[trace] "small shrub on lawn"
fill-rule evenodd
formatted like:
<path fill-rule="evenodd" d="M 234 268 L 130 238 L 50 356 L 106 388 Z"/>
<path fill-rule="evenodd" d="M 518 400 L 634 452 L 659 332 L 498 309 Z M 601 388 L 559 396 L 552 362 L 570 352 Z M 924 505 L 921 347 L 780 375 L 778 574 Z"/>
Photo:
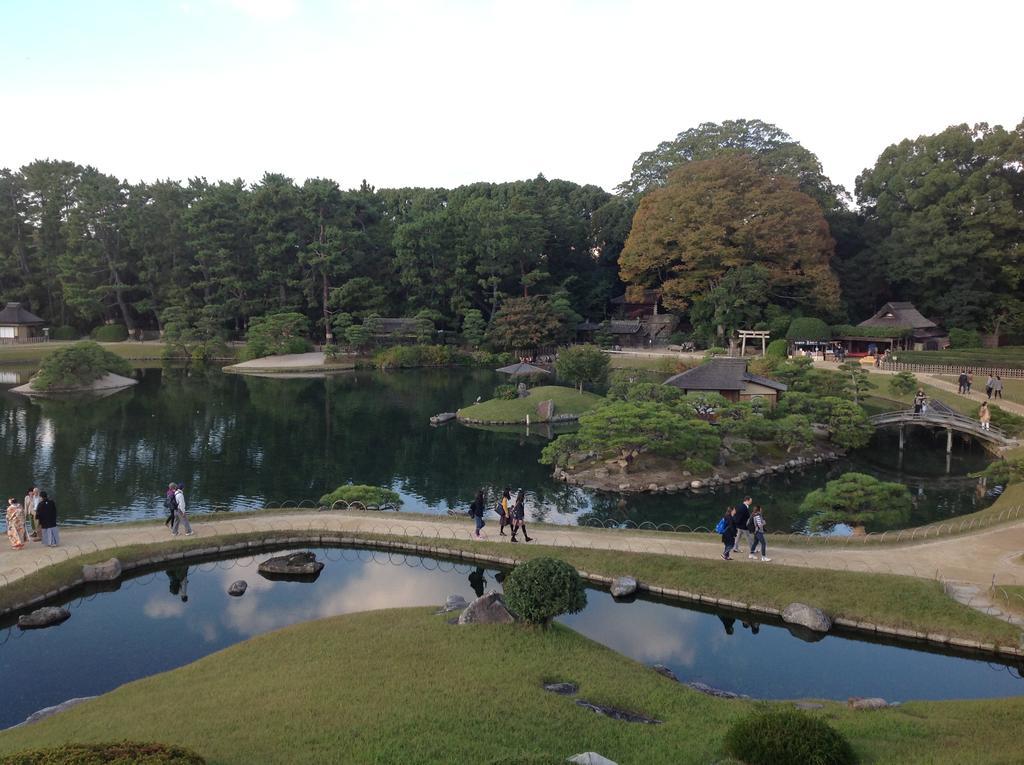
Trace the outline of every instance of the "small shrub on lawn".
<path fill-rule="evenodd" d="M 8 755 L 2 759 L 3 765 L 205 765 L 206 760 L 194 752 L 181 747 L 156 743 L 145 743 L 125 741 L 113 743 L 83 744 L 69 744 L 54 748 L 27 750 Z"/>
<path fill-rule="evenodd" d="M 681 464 L 681 469 L 695 476 L 709 476 L 714 473 L 714 468 L 710 462 L 696 458 L 687 458 Z"/>
<path fill-rule="evenodd" d="M 400 506 L 403 502 L 397 493 L 389 489 L 366 485 L 345 484 L 339 487 L 332 492 L 322 496 L 319 501 L 321 505 L 329 507 L 340 500 L 350 503 L 359 502 L 367 506 L 380 506 L 387 505 Z"/>
<path fill-rule="evenodd" d="M 765 355 L 770 358 L 783 359 L 788 358 L 788 342 L 784 339 L 777 339 L 770 342 L 766 348 Z"/>
<path fill-rule="evenodd" d="M 849 742 L 838 732 L 826 723 L 796 710 L 773 710 L 747 715 L 732 725 L 726 734 L 724 744 L 727 752 L 748 765 L 853 765 L 857 760 Z"/>
<path fill-rule="evenodd" d="M 508 384 L 503 384 L 495 387 L 493 393 L 493 398 L 501 400 L 515 400 L 518 395 L 516 385 Z"/>
<path fill-rule="evenodd" d="M 77 340 L 82 334 L 75 328 L 71 326 L 65 325 L 54 328 L 51 332 L 50 336 L 52 340 L 61 341 L 70 341 Z"/>
<path fill-rule="evenodd" d="M 555 617 L 564 613 L 577 613 L 586 606 L 587 596 L 581 579 L 575 568 L 564 561 L 550 558 L 537 558 L 517 566 L 506 579 L 503 586 L 506 599 L 510 608 L 529 623 L 546 625 Z"/>
<path fill-rule="evenodd" d="M 127 340 L 128 334 L 126 327 L 120 324 L 111 324 L 98 327 L 92 331 L 91 337 L 98 342 L 121 342 Z"/>

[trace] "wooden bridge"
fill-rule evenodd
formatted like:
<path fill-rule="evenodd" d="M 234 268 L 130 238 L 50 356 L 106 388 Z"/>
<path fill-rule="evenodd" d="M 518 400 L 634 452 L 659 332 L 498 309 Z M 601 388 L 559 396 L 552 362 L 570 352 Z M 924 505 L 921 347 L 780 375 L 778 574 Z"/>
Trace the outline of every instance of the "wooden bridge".
<path fill-rule="evenodd" d="M 1017 446 L 1018 441 L 1010 437 L 1002 430 L 994 426 L 984 429 L 979 421 L 956 412 L 944 405 L 933 402 L 924 413 L 916 413 L 912 410 L 895 411 L 874 415 L 869 418 L 872 424 L 878 427 L 898 426 L 900 430 L 900 449 L 904 448 L 905 428 L 909 425 L 945 429 L 947 434 L 947 453 L 952 451 L 953 431 L 977 438 L 995 451 Z"/>

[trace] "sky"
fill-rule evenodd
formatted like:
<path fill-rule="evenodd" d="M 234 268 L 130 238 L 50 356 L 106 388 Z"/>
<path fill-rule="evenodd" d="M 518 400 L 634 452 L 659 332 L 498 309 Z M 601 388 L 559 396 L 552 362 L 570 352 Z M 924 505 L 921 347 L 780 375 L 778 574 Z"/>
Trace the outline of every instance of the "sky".
<path fill-rule="evenodd" d="M 130 181 L 197 178 L 258 181 L 264 172 L 280 172 L 293 178 L 330 177 L 346 187 L 453 186 L 478 181 L 503 181 L 544 176 L 612 188 L 627 177 L 638 155 L 700 123 L 745 118 L 775 123 L 818 156 L 828 177 L 852 191 L 855 179 L 890 144 L 960 123 L 1015 126 L 1024 121 L 1024 66 L 1016 39 L 1024 25 L 1024 3 L 1002 1 L 718 2 L 623 0 L 373 0 L 0 0 L 0 167 L 16 168 L 40 158 L 73 160 Z"/>

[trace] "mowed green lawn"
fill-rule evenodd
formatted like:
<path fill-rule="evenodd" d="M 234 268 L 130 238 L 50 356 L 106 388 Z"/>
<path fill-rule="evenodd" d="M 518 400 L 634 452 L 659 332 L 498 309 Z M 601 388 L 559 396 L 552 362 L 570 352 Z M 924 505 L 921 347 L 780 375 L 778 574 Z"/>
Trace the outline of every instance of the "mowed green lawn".
<path fill-rule="evenodd" d="M 561 386 L 550 385 L 531 388 L 528 396 L 511 400 L 493 399 L 463 408 L 460 416 L 474 420 L 512 422 L 525 422 L 527 415 L 534 422 L 540 421 L 537 414 L 537 405 L 551 399 L 554 403 L 555 415 L 570 414 L 580 414 L 594 408 L 604 399 L 600 396 L 586 391 L 580 393 L 577 389 Z"/>
<path fill-rule="evenodd" d="M 721 742 L 730 723 L 754 711 L 758 702 L 711 699 L 560 626 L 546 631 L 519 626 L 453 626 L 424 608 L 361 613 L 298 625 L 250 640 L 179 669 L 132 683 L 30 727 L 0 732 L 0 753 L 75 741 L 86 742 L 127 738 L 180 744 L 201 753 L 213 765 L 272 763 L 557 763 L 578 752 L 596 751 L 620 763 L 708 763 L 726 761 Z M 862 763 L 1020 763 L 1024 698 L 990 701 L 909 703 L 881 711 L 853 711 L 835 702 L 813 713 L 849 737 Z M 549 681 L 573 681 L 580 685 L 578 697 L 655 717 L 665 724 L 651 726 L 615 721 L 575 705 L 574 699 L 547 693 L 540 686 Z"/>

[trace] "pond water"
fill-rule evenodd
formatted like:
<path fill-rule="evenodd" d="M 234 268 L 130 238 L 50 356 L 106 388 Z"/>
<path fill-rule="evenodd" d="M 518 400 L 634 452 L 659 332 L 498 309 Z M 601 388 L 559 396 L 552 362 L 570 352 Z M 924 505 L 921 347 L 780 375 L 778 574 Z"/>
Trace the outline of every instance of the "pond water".
<path fill-rule="evenodd" d="M 256 563 L 278 553 L 171 568 L 124 581 L 116 592 L 100 592 L 68 602 L 71 618 L 57 627 L 27 632 L 5 625 L 0 634 L 0 688 L 4 688 L 0 728 L 22 721 L 35 710 L 72 698 L 106 692 L 128 681 L 178 667 L 247 638 L 291 624 L 336 615 L 384 608 L 438 605 L 450 594 L 462 594 L 468 601 L 486 589 L 502 589 L 495 570 L 463 564 L 363 550 L 317 549 L 315 554 L 327 564 L 315 583 L 268 581 L 257 573 Z M 672 668 L 680 679 L 761 698 L 834 698 L 881 696 L 889 700 L 996 697 L 1020 694 L 1024 685 L 1015 669 L 992 663 L 831 636 L 813 644 L 797 639 L 781 626 L 753 624 L 737 618 L 650 601 L 616 602 L 606 592 L 588 589 L 588 607 L 580 614 L 563 617 L 559 621 L 611 648 L 646 664 L 662 663 Z M 250 585 L 241 599 L 226 595 L 228 585 L 239 578 Z"/>
<path fill-rule="evenodd" d="M 900 459 L 895 432 L 879 432 L 870 446 L 838 462 L 765 478 L 715 493 L 627 496 L 584 490 L 557 482 L 536 459 L 552 434 L 548 427 L 474 428 L 452 423 L 437 428 L 428 425 L 428 417 L 488 397 L 501 376 L 487 370 L 418 370 L 387 373 L 358 371 L 325 378 L 273 379 L 224 374 L 218 369 L 159 368 L 138 370 L 139 386 L 106 398 L 87 401 L 31 401 L 3 387 L 0 397 L 0 488 L 19 498 L 34 481 L 57 499 L 62 524 L 123 521 L 160 516 L 164 489 L 170 480 L 184 484 L 192 512 L 251 508 L 271 503 L 310 501 L 346 482 L 390 486 L 403 496 L 403 510 L 437 513 L 466 508 L 477 487 L 526 487 L 530 518 L 558 523 L 628 522 L 712 527 L 726 502 L 734 504 L 748 491 L 765 507 L 771 530 L 800 531 L 806 523 L 795 511 L 806 494 L 845 471 L 856 470 L 910 485 L 914 498 L 913 525 L 979 510 L 989 502 L 966 474 L 986 464 L 983 450 L 959 444 L 947 463 L 944 435 L 935 436 L 923 429 L 909 429 L 909 445 Z"/>

